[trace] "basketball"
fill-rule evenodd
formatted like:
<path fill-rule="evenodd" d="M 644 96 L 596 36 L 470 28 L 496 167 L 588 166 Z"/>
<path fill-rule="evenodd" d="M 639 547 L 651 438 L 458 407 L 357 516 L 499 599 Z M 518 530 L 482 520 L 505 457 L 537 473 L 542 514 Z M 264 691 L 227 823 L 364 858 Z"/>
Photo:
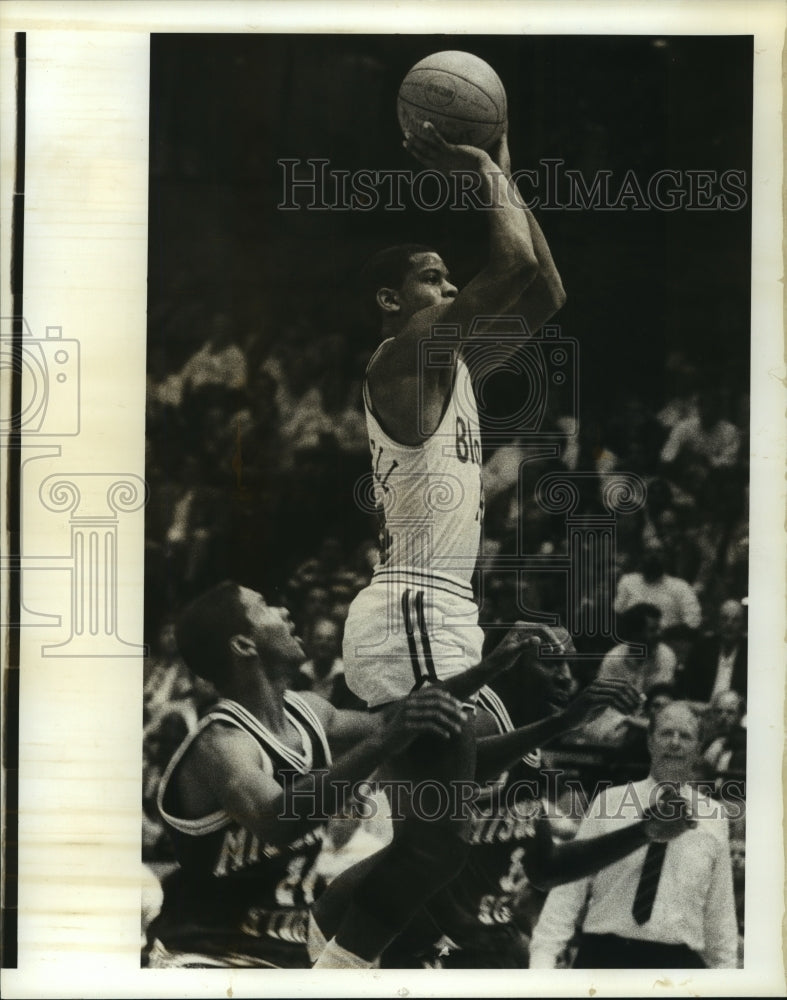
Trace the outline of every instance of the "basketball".
<path fill-rule="evenodd" d="M 415 131 L 424 120 L 430 120 L 448 142 L 488 149 L 500 138 L 506 121 L 507 105 L 505 89 L 495 70 L 486 62 L 473 54 L 462 51 L 441 51 L 426 57 L 412 67 L 402 81 L 397 98 L 397 111 L 399 123 L 403 131 Z"/>

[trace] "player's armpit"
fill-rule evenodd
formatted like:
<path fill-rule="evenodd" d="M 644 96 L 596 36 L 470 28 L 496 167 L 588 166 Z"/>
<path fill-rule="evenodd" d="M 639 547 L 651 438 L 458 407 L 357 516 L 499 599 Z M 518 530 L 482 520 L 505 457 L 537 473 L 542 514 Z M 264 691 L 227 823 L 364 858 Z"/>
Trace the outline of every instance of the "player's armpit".
<path fill-rule="evenodd" d="M 425 364 L 422 346 L 431 335 L 428 319 L 424 314 L 434 315 L 434 309 L 429 309 L 417 314 L 404 331 L 395 338 L 378 357 L 368 376 L 368 386 L 375 413 L 385 431 L 395 440 L 410 447 L 419 444 L 435 431 L 441 419 L 453 382 L 453 366 L 438 367 Z"/>

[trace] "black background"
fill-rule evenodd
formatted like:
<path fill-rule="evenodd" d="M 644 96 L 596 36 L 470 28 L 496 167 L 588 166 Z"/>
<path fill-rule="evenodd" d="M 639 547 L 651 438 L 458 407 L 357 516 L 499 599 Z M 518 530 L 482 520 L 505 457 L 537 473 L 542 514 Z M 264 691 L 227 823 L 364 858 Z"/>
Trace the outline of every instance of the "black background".
<path fill-rule="evenodd" d="M 435 244 L 461 282 L 484 260 L 485 224 L 480 212 L 281 212 L 282 171 L 275 161 L 283 157 L 330 158 L 332 169 L 422 169 L 403 149 L 395 111 L 397 87 L 409 67 L 433 50 L 463 48 L 492 63 L 508 94 L 510 144 L 514 168 L 537 168 L 539 161 L 556 157 L 591 181 L 597 170 L 613 171 L 613 187 L 632 169 L 643 186 L 657 170 L 743 171 L 748 192 L 751 173 L 752 38 L 742 36 L 606 36 L 153 35 L 151 43 L 150 340 L 159 344 L 164 334 L 155 319 L 168 300 L 178 299 L 188 318 L 164 344 L 173 370 L 200 344 L 213 311 L 230 310 L 242 334 L 268 344 L 285 335 L 290 324 L 305 320 L 316 336 L 337 332 L 375 343 L 376 333 L 359 329 L 347 307 L 346 282 L 369 251 L 406 238 Z M 663 401 L 665 358 L 676 348 L 741 391 L 749 386 L 750 212 L 748 200 L 740 210 L 542 210 L 537 212 L 564 280 L 569 301 L 558 317 L 564 335 L 578 338 L 582 410 L 608 414 L 623 393 L 633 392 L 654 406 Z"/>

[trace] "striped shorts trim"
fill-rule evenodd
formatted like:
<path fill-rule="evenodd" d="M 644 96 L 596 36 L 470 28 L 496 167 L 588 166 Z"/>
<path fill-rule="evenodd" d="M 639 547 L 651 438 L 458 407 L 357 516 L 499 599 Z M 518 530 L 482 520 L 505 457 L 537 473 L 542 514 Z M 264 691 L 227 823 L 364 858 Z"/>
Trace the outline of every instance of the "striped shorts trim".
<path fill-rule="evenodd" d="M 465 597 L 408 583 L 401 585 L 391 582 L 375 581 L 357 596 L 351 607 L 345 627 L 343 655 L 347 685 L 372 708 L 405 696 L 429 682 L 444 680 L 480 662 L 484 636 L 478 625 L 478 609 L 475 602 Z"/>

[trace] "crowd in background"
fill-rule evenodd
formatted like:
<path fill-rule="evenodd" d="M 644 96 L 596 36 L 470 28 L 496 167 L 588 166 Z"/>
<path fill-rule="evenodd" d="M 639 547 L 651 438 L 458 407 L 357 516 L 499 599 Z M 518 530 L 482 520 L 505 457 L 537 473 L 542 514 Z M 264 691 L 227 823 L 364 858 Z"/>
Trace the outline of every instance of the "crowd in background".
<path fill-rule="evenodd" d="M 342 335 L 318 336 L 306 323 L 293 323 L 272 341 L 237 329 L 229 312 L 213 315 L 205 342 L 195 350 L 150 349 L 147 400 L 146 629 L 143 858 L 152 864 L 169 862 L 173 855 L 157 815 L 155 789 L 171 754 L 213 696 L 208 686 L 192 677 L 177 655 L 173 624 L 185 602 L 228 576 L 288 607 L 308 650 L 297 685 L 313 688 L 343 708 L 359 705 L 343 681 L 341 653 L 342 628 L 352 597 L 369 581 L 377 555 L 375 518 L 359 501 L 356 488 L 368 471 L 368 446 L 361 402 L 361 380 L 369 352 L 358 352 Z M 515 552 L 521 538 L 529 555 L 566 555 L 566 516 L 547 512 L 536 498 L 536 484 L 547 473 L 582 473 L 578 514 L 603 514 L 603 483 L 616 472 L 637 474 L 647 486 L 643 507 L 616 519 L 616 553 L 609 580 L 601 572 L 592 599 L 614 608 L 615 636 L 578 637 L 577 687 L 597 676 L 625 676 L 646 698 L 639 714 L 622 718 L 611 710 L 555 747 L 548 760 L 591 790 L 597 779 L 634 780 L 647 771 L 645 734 L 649 712 L 671 698 L 689 698 L 703 715 L 703 773 L 723 801 L 730 777 L 745 791 L 746 741 L 746 615 L 748 576 L 748 395 L 722 373 L 709 380 L 682 354 L 665 359 L 661 405 L 651 407 L 631 390 L 608 412 L 584 413 L 573 427 L 560 412 L 548 412 L 551 430 L 568 427 L 558 457 L 533 459 L 520 439 L 485 454 L 486 507 L 481 618 L 491 648 L 506 624 L 530 614 L 556 613 L 565 622 L 570 596 L 563 576 L 553 572 L 495 572 L 495 558 Z M 743 826 L 738 820 L 731 831 L 742 928 Z M 167 316 L 153 317 L 153 321 L 165 331 Z"/>

